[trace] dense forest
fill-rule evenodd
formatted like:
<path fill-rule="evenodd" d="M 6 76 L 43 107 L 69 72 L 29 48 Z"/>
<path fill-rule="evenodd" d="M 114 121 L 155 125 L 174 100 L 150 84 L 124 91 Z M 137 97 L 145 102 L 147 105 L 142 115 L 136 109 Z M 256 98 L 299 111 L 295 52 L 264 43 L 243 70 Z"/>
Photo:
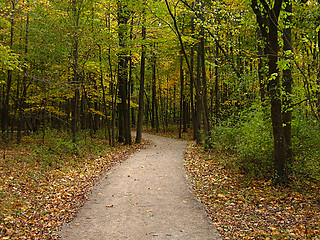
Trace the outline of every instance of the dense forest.
<path fill-rule="evenodd" d="M 320 173 L 320 4 L 319 0 L 224 0 L 218 1 L 198 0 L 0 0 L 0 183 L 0 239 L 58 239 L 57 233 L 63 224 L 73 218 L 101 174 L 147 144 L 142 138 L 144 131 L 191 141 L 185 155 L 185 167 L 192 183 L 195 194 L 202 203 L 216 228 L 224 239 L 320 239 L 319 189 Z"/>
<path fill-rule="evenodd" d="M 198 144 L 204 144 L 207 149 L 216 148 L 236 153 L 240 156 L 243 170 L 254 175 L 272 175 L 275 183 L 285 183 L 292 174 L 307 176 L 315 179 L 319 178 L 320 62 L 319 48 L 320 36 L 320 21 L 319 1 L 261 0 L 242 1 L 170 0 L 138 1 L 116 0 L 65 0 L 61 1 L 25 0 L 1 0 L 0 5 L 0 82 L 1 136 L 4 143 L 20 143 L 25 135 L 36 132 L 44 133 L 53 130 L 69 132 L 71 140 L 76 147 L 79 132 L 86 131 L 93 133 L 101 131 L 112 146 L 116 141 L 132 144 L 131 129 L 138 129 L 135 141 L 140 142 L 143 126 L 159 131 L 166 131 L 174 125 L 178 127 L 180 137 L 189 130 L 193 130 L 193 137 Z"/>

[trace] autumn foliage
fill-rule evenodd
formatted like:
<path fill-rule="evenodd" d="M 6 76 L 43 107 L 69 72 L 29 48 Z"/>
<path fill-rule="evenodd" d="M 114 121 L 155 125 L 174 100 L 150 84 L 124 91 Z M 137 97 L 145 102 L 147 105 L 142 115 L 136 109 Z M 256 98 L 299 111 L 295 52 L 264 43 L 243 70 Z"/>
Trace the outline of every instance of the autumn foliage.
<path fill-rule="evenodd" d="M 190 179 L 193 184 L 195 193 L 199 200 L 204 204 L 207 211 L 214 224 L 222 235 L 224 239 L 320 239 L 320 212 L 319 183 L 311 181 L 301 181 L 295 178 L 287 187 L 275 186 L 270 180 L 258 179 L 254 179 L 243 173 L 236 157 L 216 151 L 206 152 L 203 147 L 192 144 L 188 148 L 185 157 L 185 167 L 190 175 Z"/>
<path fill-rule="evenodd" d="M 96 181 L 102 174 L 116 163 L 123 161 L 129 155 L 142 146 L 141 145 L 123 146 L 119 145 L 115 148 L 109 148 L 107 142 L 98 137 L 91 138 L 87 138 L 90 143 L 82 145 L 82 149 L 78 153 L 66 151 L 68 142 L 61 136 L 52 137 L 45 140 L 44 144 L 40 136 L 26 139 L 20 146 L 12 146 L 8 148 L 1 147 L 0 171 L 1 175 L 0 184 L 0 239 L 54 239 L 59 237 L 55 234 L 63 224 L 71 220 L 87 198 L 91 188 Z M 59 149 L 56 142 L 61 141 Z"/>

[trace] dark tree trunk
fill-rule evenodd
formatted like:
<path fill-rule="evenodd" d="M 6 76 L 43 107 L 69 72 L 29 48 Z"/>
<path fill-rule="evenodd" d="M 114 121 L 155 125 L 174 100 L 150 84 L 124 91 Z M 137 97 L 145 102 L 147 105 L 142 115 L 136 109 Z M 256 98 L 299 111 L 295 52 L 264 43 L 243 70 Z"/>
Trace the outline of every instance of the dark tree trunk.
<path fill-rule="evenodd" d="M 175 124 L 176 122 L 176 101 L 175 103 L 176 95 L 176 86 L 174 83 L 173 90 L 173 101 L 171 101 L 172 107 L 171 109 L 173 109 L 172 123 Z M 169 93 L 167 96 L 168 108 L 169 106 Z"/>
<path fill-rule="evenodd" d="M 219 76 L 218 67 L 219 49 L 217 45 L 216 46 L 216 51 L 215 68 L 215 116 L 218 121 L 220 118 L 220 106 L 219 89 Z"/>
<path fill-rule="evenodd" d="M 182 97 L 184 98 L 183 101 L 183 112 L 182 123 L 183 127 L 182 128 L 182 132 L 185 133 L 187 132 L 187 129 L 188 121 L 190 121 L 190 115 L 188 109 L 189 111 L 188 107 L 188 103 L 186 99 L 186 97 Z"/>
<path fill-rule="evenodd" d="M 201 144 L 201 134 L 200 130 L 201 122 L 202 102 L 201 87 L 201 72 L 202 74 L 201 65 L 201 58 L 200 47 L 200 43 L 198 44 L 197 61 L 197 73 L 195 82 L 196 96 L 196 117 L 197 127 L 196 125 L 197 136 L 196 141 L 197 139 L 197 144 Z"/>
<path fill-rule="evenodd" d="M 275 172 L 276 182 L 283 183 L 287 180 L 286 161 L 286 151 L 284 134 L 283 130 L 281 94 L 280 87 L 280 80 L 277 67 L 279 45 L 278 42 L 278 26 L 275 24 L 270 24 L 270 31 L 269 35 L 270 47 L 268 54 L 269 75 L 271 79 L 269 83 L 269 90 L 271 101 L 271 117 L 273 130 L 274 144 L 274 158 Z M 277 22 L 278 19 L 271 19 Z"/>
<path fill-rule="evenodd" d="M 193 139 L 196 140 L 198 142 L 202 141 L 196 137 L 198 137 L 197 132 L 197 130 L 196 130 L 198 126 L 196 112 L 196 107 L 194 101 L 194 72 L 193 74 L 194 66 L 194 48 L 193 44 L 191 48 L 190 59 L 190 68 L 189 72 L 190 78 L 190 95 L 192 114 L 193 133 Z M 194 33 L 194 18 L 192 18 L 191 23 L 191 29 L 193 35 Z"/>
<path fill-rule="evenodd" d="M 118 55 L 118 81 L 119 89 L 118 95 L 121 101 L 119 105 L 118 113 L 119 115 L 119 142 L 123 141 L 127 144 L 131 144 L 131 134 L 130 115 L 128 107 L 128 59 L 126 51 L 126 47 L 127 45 L 126 41 L 128 40 L 127 31 L 127 25 L 129 18 L 129 13 L 126 6 L 120 1 L 118 1 L 118 25 L 119 27 L 118 32 L 120 52 Z M 121 126 L 124 127 L 121 132 Z"/>
<path fill-rule="evenodd" d="M 210 142 L 211 134 L 209 116 L 208 104 L 207 95 L 207 79 L 206 75 L 205 58 L 205 51 L 204 40 L 205 42 L 204 35 L 204 29 L 202 26 L 201 31 L 201 35 L 199 51 L 200 51 L 200 56 L 202 75 L 202 93 L 203 113 L 204 129 L 205 135 L 205 139 L 207 146 L 210 146 Z"/>
<path fill-rule="evenodd" d="M 20 144 L 21 142 L 22 134 L 22 130 L 24 123 L 24 115 L 23 110 L 25 107 L 25 103 L 27 92 L 27 68 L 23 68 L 22 88 L 22 94 L 20 98 L 19 107 L 18 111 L 19 113 L 17 131 L 17 143 Z M 28 53 L 29 29 L 29 20 L 30 22 L 29 11 L 27 14 L 26 24 L 25 41 L 25 51 L 24 49 L 25 57 L 25 61 Z M 29 6 L 29 1 L 28 4 Z"/>
<path fill-rule="evenodd" d="M 318 64 L 317 68 L 318 66 L 317 72 L 318 70 L 317 75 L 317 84 L 319 88 L 320 86 L 320 58 L 319 60 L 320 56 L 320 49 L 319 51 L 320 43 L 320 31 L 318 31 L 317 39 L 318 47 L 319 45 L 318 50 Z M 318 91 L 317 94 L 317 110 L 319 116 L 320 114 L 320 91 Z M 318 1 L 319 3 L 320 1 L 320 0 Z"/>
<path fill-rule="evenodd" d="M 72 35 L 73 36 L 72 43 L 72 51 L 71 55 L 72 59 L 73 79 L 72 86 L 73 86 L 74 96 L 72 100 L 72 138 L 74 143 L 78 142 L 77 141 L 76 136 L 79 130 L 79 120 L 80 118 L 79 113 L 80 97 L 79 84 L 80 80 L 79 71 L 79 62 L 78 64 L 79 56 L 79 27 L 80 13 L 79 6 L 77 6 L 77 1 L 73 0 L 71 3 L 74 25 L 74 31 Z"/>
<path fill-rule="evenodd" d="M 179 125 L 179 138 L 182 138 L 182 127 L 183 115 L 183 111 L 184 93 L 184 80 L 183 63 L 183 57 L 181 54 L 180 61 L 180 108 Z"/>
<path fill-rule="evenodd" d="M 10 99 L 12 80 L 12 70 L 8 70 L 7 73 L 7 79 L 6 88 L 1 117 L 2 116 L 1 122 L 2 134 L 3 141 L 7 143 L 9 140 L 9 132 L 8 134 L 10 118 L 9 119 L 10 102 L 9 104 Z M 10 20 L 10 41 L 9 46 L 12 50 L 13 45 L 14 33 L 14 28 L 15 20 L 14 22 L 15 12 L 15 1 L 11 1 L 12 5 L 12 12 Z"/>
<path fill-rule="evenodd" d="M 152 129 L 156 129 L 157 133 L 159 129 L 156 127 L 158 126 L 157 119 L 157 100 L 156 83 L 156 56 L 154 52 L 153 51 L 152 60 L 152 90 L 151 88 L 152 94 L 152 99 L 151 116 L 151 125 Z"/>
<path fill-rule="evenodd" d="M 104 84 L 103 72 L 102 59 L 102 52 L 101 47 L 98 43 L 99 53 L 99 59 L 100 77 L 100 83 L 102 91 L 103 97 L 102 95 L 103 105 L 103 112 L 105 116 L 105 119 L 107 126 L 106 125 L 105 137 L 107 140 L 107 132 L 108 134 L 109 143 L 110 147 L 112 145 L 111 134 L 111 126 L 110 121 L 108 117 L 107 105 L 106 98 L 106 92 Z"/>
<path fill-rule="evenodd" d="M 142 139 L 143 118 L 144 112 L 144 91 L 145 71 L 145 46 L 143 42 L 142 47 L 141 57 L 140 76 L 140 81 L 139 98 L 138 117 L 137 127 L 136 142 L 136 143 L 140 143 Z M 145 40 L 146 38 L 146 29 L 143 25 L 142 30 L 142 39 Z"/>
<path fill-rule="evenodd" d="M 256 16 L 262 34 L 266 41 L 266 53 L 268 57 L 269 77 L 268 92 L 270 96 L 271 106 L 271 115 L 274 143 L 274 157 L 275 183 L 283 184 L 287 182 L 287 168 L 286 145 L 285 141 L 282 117 L 282 110 L 281 87 L 278 68 L 277 66 L 279 46 L 278 39 L 278 20 L 283 0 L 275 0 L 272 9 L 265 0 L 260 0 L 264 10 L 259 9 L 257 0 L 252 0 L 252 4 L 251 6 Z"/>
<path fill-rule="evenodd" d="M 181 47 L 181 50 L 186 61 L 188 69 L 190 74 L 190 78 L 193 78 L 193 70 L 191 66 L 191 62 L 189 62 L 189 59 L 187 53 L 186 53 L 184 44 L 182 38 L 181 34 L 178 27 L 177 20 L 175 16 L 172 12 L 169 5 L 168 0 L 165 0 L 166 6 L 169 13 L 173 21 L 175 30 Z M 198 144 L 202 143 L 201 142 L 201 137 L 200 132 L 198 127 L 200 124 L 201 112 L 201 108 L 199 108 L 199 103 L 201 107 L 201 101 L 200 92 L 200 88 L 198 88 L 198 84 L 197 81 L 192 81 L 194 82 L 194 86 L 196 89 L 196 102 L 195 119 L 193 119 L 197 122 L 195 124 L 196 128 L 193 130 L 196 131 L 196 139 Z M 194 30 L 195 29 L 191 30 L 194 31 Z"/>

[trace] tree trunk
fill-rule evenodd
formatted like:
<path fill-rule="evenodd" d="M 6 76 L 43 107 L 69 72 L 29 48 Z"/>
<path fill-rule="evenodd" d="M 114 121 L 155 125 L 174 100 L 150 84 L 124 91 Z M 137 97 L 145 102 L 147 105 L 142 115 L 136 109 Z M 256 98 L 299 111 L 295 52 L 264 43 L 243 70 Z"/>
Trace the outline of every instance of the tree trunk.
<path fill-rule="evenodd" d="M 157 110 L 156 111 L 157 106 L 156 101 L 157 96 L 156 95 L 156 56 L 154 51 L 152 54 L 152 84 L 151 88 L 152 94 L 152 98 L 151 115 L 151 126 L 153 130 L 156 129 L 156 118 L 157 118 L 156 114 Z M 157 130 L 158 132 L 158 129 Z"/>
<path fill-rule="evenodd" d="M 268 53 L 267 51 L 268 56 L 269 74 L 270 80 L 269 85 L 269 89 L 271 101 L 271 117 L 273 130 L 274 144 L 274 155 L 275 177 L 275 182 L 282 184 L 286 182 L 287 180 L 286 155 L 285 137 L 284 136 L 282 116 L 281 89 L 279 74 L 277 67 L 278 55 L 279 48 L 278 37 L 278 18 L 272 17 L 275 15 L 271 15 L 271 19 L 269 26 L 269 41 L 270 47 Z"/>
<path fill-rule="evenodd" d="M 215 68 L 215 116 L 218 121 L 220 118 L 220 106 L 219 89 L 219 78 L 218 65 L 219 53 L 219 49 L 217 45 L 216 46 L 216 51 Z"/>
<path fill-rule="evenodd" d="M 73 36 L 72 43 L 72 56 L 71 54 L 72 60 L 73 78 L 72 87 L 73 85 L 74 96 L 72 100 L 72 137 L 73 143 L 77 143 L 76 136 L 79 130 L 79 104 L 80 98 L 79 83 L 80 79 L 79 72 L 79 62 L 78 64 L 79 56 L 79 26 L 80 14 L 79 9 L 77 5 L 77 1 L 73 0 L 71 4 L 72 4 L 72 11 L 74 23 L 74 31 L 72 35 Z"/>
<path fill-rule="evenodd" d="M 183 115 L 183 111 L 184 93 L 184 80 L 183 63 L 183 57 L 181 54 L 180 61 L 180 108 L 179 125 L 179 138 L 182 138 L 182 127 Z"/>
<path fill-rule="evenodd" d="M 21 143 L 22 133 L 21 133 L 24 121 L 24 115 L 23 110 L 25 106 L 25 103 L 27 91 L 27 87 L 26 83 L 27 79 L 27 68 L 23 68 L 22 88 L 22 94 L 20 98 L 19 109 L 19 113 L 17 131 L 17 144 L 19 144 Z M 25 61 L 28 59 L 26 59 L 28 51 L 29 31 L 29 22 L 30 18 L 29 15 L 29 11 L 27 14 L 26 24 L 25 41 L 25 52 L 24 50 L 25 56 Z M 29 6 L 29 0 L 28 2 L 28 8 Z"/>
<path fill-rule="evenodd" d="M 195 84 L 196 94 L 196 120 L 197 124 L 196 128 L 197 134 L 197 144 L 201 144 L 201 135 L 200 131 L 201 127 L 201 114 L 203 105 L 202 104 L 201 86 L 201 76 L 202 72 L 201 67 L 201 58 L 200 43 L 198 44 L 197 61 L 197 72 Z"/>
<path fill-rule="evenodd" d="M 282 117 L 282 110 L 281 87 L 278 68 L 277 66 L 279 46 L 278 39 L 278 20 L 283 0 L 275 0 L 272 9 L 265 0 L 261 0 L 263 9 L 261 10 L 256 0 L 252 0 L 251 6 L 256 16 L 259 27 L 263 36 L 266 40 L 266 53 L 268 57 L 269 77 L 268 91 L 270 96 L 271 104 L 271 118 L 273 131 L 274 145 L 274 167 L 275 175 L 274 173 L 275 183 L 283 184 L 287 182 L 287 168 L 286 145 L 285 141 Z"/>
<path fill-rule="evenodd" d="M 140 143 L 142 139 L 143 118 L 144 112 L 144 91 L 145 71 L 145 46 L 143 42 L 142 47 L 141 57 L 140 76 L 140 81 L 139 98 L 138 117 L 137 127 L 136 142 L 136 143 Z M 142 39 L 145 40 L 146 38 L 146 29 L 143 25 L 142 27 Z"/>
<path fill-rule="evenodd" d="M 193 133 L 193 139 L 196 140 L 198 141 L 196 142 L 201 142 L 199 141 L 201 140 L 197 139 L 197 130 L 198 123 L 197 125 L 196 109 L 194 101 L 194 75 L 193 71 L 194 67 L 194 47 L 192 44 L 191 48 L 190 57 L 190 68 L 189 72 L 190 78 L 190 95 L 191 107 L 192 115 Z M 194 18 L 192 18 L 191 21 L 191 33 L 194 34 Z"/>
<path fill-rule="evenodd" d="M 9 135 L 8 131 L 10 119 L 9 116 L 10 105 L 9 102 L 10 98 L 12 81 L 12 70 L 8 70 L 7 73 L 7 79 L 6 88 L 3 106 L 2 111 L 1 128 L 2 126 L 2 135 L 3 141 L 7 143 L 9 140 Z M 12 12 L 10 20 L 10 41 L 9 46 L 11 50 L 13 46 L 14 31 L 14 27 L 15 21 L 14 22 L 15 12 L 15 1 L 11 1 L 12 5 Z"/>
<path fill-rule="evenodd" d="M 204 35 L 204 29 L 205 28 L 201 27 L 201 35 L 199 51 L 200 51 L 200 56 L 202 75 L 202 95 L 203 113 L 204 129 L 205 135 L 205 139 L 207 146 L 210 146 L 210 142 L 211 134 L 209 116 L 208 104 L 207 95 L 207 79 L 206 75 L 205 58 L 205 51 L 204 40 L 205 42 Z"/>
<path fill-rule="evenodd" d="M 131 144 L 131 134 L 130 115 L 127 102 L 128 98 L 128 59 L 126 55 L 126 45 L 127 45 L 126 41 L 128 40 L 127 33 L 127 25 L 129 18 L 129 13 L 126 6 L 120 1 L 118 1 L 118 32 L 120 52 L 118 55 L 118 83 L 119 87 L 118 91 L 118 95 L 121 101 L 119 105 L 118 114 L 119 114 L 119 140 L 120 142 L 124 141 L 126 145 L 127 144 Z M 121 125 L 123 128 L 123 132 L 121 131 Z"/>

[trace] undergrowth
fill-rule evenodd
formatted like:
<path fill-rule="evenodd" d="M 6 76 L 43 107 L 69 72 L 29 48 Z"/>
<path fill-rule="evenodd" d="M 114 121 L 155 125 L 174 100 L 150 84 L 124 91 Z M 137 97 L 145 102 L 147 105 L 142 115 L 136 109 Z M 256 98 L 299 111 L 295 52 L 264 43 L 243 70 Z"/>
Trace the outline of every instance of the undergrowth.
<path fill-rule="evenodd" d="M 215 149 L 232 153 L 238 156 L 235 160 L 237 165 L 241 168 L 243 172 L 253 178 L 271 178 L 273 171 L 273 140 L 271 123 L 267 111 L 261 107 L 257 107 L 254 109 L 244 111 L 235 116 L 231 116 L 226 121 L 221 121 L 213 127 L 212 134 L 212 144 Z M 290 176 L 298 177 L 296 176 L 311 178 L 316 181 L 320 181 L 320 137 L 319 132 L 320 130 L 318 122 L 311 116 L 306 116 L 296 110 L 293 115 L 292 126 L 292 136 L 294 159 L 292 164 L 288 166 Z"/>

